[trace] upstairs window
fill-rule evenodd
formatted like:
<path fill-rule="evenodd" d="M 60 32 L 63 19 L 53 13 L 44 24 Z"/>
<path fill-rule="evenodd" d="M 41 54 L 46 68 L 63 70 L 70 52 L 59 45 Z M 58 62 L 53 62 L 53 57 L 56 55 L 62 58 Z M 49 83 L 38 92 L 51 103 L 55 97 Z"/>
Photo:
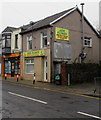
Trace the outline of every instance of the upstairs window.
<path fill-rule="evenodd" d="M 32 49 L 32 36 L 28 36 L 27 39 L 27 49 L 30 50 Z"/>
<path fill-rule="evenodd" d="M 11 36 L 10 35 L 6 35 L 6 47 L 11 47 Z"/>
<path fill-rule="evenodd" d="M 92 38 L 90 37 L 84 37 L 84 46 L 87 47 L 92 47 Z"/>
<path fill-rule="evenodd" d="M 18 46 L 18 34 L 16 34 L 15 37 L 15 47 L 17 50 Z"/>
<path fill-rule="evenodd" d="M 2 39 L 2 48 L 7 47 L 11 47 L 11 36 L 9 35 L 5 35 L 7 36 L 3 36 Z"/>
<path fill-rule="evenodd" d="M 46 48 L 47 46 L 47 32 L 42 32 L 41 35 L 41 48 Z"/>
<path fill-rule="evenodd" d="M 6 39 L 6 47 L 11 47 L 11 39 Z"/>
<path fill-rule="evenodd" d="M 3 39 L 2 42 L 2 48 L 6 47 L 5 46 L 5 39 Z"/>

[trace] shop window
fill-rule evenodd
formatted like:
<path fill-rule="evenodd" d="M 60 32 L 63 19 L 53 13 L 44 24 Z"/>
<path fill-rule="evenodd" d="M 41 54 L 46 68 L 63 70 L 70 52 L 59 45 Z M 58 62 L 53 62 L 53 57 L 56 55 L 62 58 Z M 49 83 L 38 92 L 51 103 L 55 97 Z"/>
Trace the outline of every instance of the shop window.
<path fill-rule="evenodd" d="M 15 37 L 15 47 L 17 50 L 18 46 L 18 34 L 16 34 Z"/>
<path fill-rule="evenodd" d="M 43 48 L 47 47 L 47 32 L 42 32 L 41 35 L 41 48 Z"/>
<path fill-rule="evenodd" d="M 10 74 L 11 74 L 11 61 L 6 60 L 5 63 L 5 73 Z"/>
<path fill-rule="evenodd" d="M 29 59 L 27 60 L 26 61 L 26 73 L 29 74 L 34 74 L 34 60 L 33 59 Z"/>
<path fill-rule="evenodd" d="M 91 37 L 84 37 L 84 46 L 87 47 L 92 47 L 92 41 Z"/>
<path fill-rule="evenodd" d="M 32 49 L 32 36 L 28 36 L 27 39 L 27 48 L 28 50 Z"/>
<path fill-rule="evenodd" d="M 14 69 L 16 76 L 17 74 L 20 75 L 20 60 L 16 60 L 15 63 L 15 67 L 14 68 L 16 69 Z"/>

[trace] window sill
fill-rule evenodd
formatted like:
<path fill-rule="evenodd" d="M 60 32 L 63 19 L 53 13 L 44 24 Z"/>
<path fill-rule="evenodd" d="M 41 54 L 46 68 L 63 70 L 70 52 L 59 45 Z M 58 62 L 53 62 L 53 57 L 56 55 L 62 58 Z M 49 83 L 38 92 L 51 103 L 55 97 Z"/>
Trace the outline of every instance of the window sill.
<path fill-rule="evenodd" d="M 25 73 L 27 74 L 31 74 L 31 75 L 35 73 Z"/>
<path fill-rule="evenodd" d="M 84 44 L 84 47 L 88 48 L 92 48 L 92 46 L 85 46 Z"/>

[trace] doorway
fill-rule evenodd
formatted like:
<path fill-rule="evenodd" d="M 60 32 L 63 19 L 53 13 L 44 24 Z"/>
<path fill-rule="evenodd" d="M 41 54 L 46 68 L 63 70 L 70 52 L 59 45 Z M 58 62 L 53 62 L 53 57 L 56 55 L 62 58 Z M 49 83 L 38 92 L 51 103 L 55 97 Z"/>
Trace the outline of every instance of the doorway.
<path fill-rule="evenodd" d="M 47 57 L 45 57 L 44 60 L 44 81 L 47 82 Z"/>
<path fill-rule="evenodd" d="M 14 65 L 15 65 L 13 61 L 11 64 L 11 77 L 14 77 Z"/>

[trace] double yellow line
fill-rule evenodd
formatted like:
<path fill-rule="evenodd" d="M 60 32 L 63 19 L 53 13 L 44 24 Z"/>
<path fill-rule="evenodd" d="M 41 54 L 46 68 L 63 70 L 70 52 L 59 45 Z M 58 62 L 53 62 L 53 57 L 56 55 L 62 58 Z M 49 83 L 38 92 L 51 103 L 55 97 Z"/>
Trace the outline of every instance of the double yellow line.
<path fill-rule="evenodd" d="M 43 87 L 43 89 L 41 86 L 41 88 L 37 86 L 34 86 L 26 85 L 22 83 L 23 84 L 18 84 L 14 82 L 8 81 L 11 83 L 15 85 L 23 86 L 31 88 L 41 89 L 50 91 L 55 92 L 66 94 L 69 94 L 83 97 L 91 98 L 99 100 L 101 100 L 101 98 L 99 98 L 91 96 L 84 95 L 75 93 L 67 92 L 62 91 L 53 89 L 51 89 Z"/>

